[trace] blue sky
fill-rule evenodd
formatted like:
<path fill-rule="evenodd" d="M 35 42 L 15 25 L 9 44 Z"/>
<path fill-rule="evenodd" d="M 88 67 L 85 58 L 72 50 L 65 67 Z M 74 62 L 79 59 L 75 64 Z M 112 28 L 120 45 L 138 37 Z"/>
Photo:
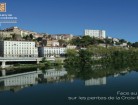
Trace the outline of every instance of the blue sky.
<path fill-rule="evenodd" d="M 123 38 L 129 41 L 133 42 L 138 41 L 138 0 L 0 0 L 0 2 L 6 2 L 7 4 L 7 12 L 5 13 L 12 13 L 13 15 L 18 17 L 18 23 L 16 24 L 2 24 L 2 28 L 8 27 L 11 26 L 17 26 L 23 29 L 30 30 L 38 32 L 45 32 L 50 34 L 63 33 L 68 33 L 76 35 L 83 35 L 84 29 L 101 29 L 106 30 L 107 35 L 113 37 L 119 38 Z"/>

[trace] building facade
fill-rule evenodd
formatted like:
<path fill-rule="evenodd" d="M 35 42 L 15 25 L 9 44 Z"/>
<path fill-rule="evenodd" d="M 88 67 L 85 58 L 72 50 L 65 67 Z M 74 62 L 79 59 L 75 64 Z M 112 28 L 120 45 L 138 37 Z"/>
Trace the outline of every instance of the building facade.
<path fill-rule="evenodd" d="M 51 35 L 52 38 L 56 40 L 63 40 L 68 41 L 72 39 L 73 37 L 73 35 L 71 34 L 55 34 Z"/>
<path fill-rule="evenodd" d="M 40 57 L 52 57 L 50 56 L 59 57 L 61 55 L 66 53 L 66 49 L 68 48 L 64 47 L 40 47 L 38 48 L 39 56 Z"/>
<path fill-rule="evenodd" d="M 45 46 L 51 46 L 49 47 L 53 46 L 57 46 L 55 47 L 59 46 L 59 44 L 58 40 L 47 40 L 47 45 Z"/>
<path fill-rule="evenodd" d="M 35 47 L 35 42 L 29 41 L 0 41 L 0 56 L 3 57 L 38 57 L 38 48 Z"/>
<path fill-rule="evenodd" d="M 85 37 L 86 36 L 94 37 L 102 39 L 106 38 L 106 31 L 104 30 L 90 30 L 86 29 L 84 33 Z"/>
<path fill-rule="evenodd" d="M 76 49 L 76 46 L 72 45 L 67 45 L 67 47 L 66 45 L 67 49 Z"/>

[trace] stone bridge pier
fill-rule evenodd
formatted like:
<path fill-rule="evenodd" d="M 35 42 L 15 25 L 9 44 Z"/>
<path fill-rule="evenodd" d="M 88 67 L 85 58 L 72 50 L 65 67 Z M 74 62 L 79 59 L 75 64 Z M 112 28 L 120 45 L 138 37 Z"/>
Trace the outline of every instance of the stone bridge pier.
<path fill-rule="evenodd" d="M 36 60 L 38 65 L 40 61 L 37 59 Z"/>
<path fill-rule="evenodd" d="M 2 72 L 2 76 L 6 76 L 6 70 L 3 69 L 1 72 Z"/>
<path fill-rule="evenodd" d="M 2 63 L 1 67 L 4 68 L 6 67 L 6 61 L 2 61 Z"/>

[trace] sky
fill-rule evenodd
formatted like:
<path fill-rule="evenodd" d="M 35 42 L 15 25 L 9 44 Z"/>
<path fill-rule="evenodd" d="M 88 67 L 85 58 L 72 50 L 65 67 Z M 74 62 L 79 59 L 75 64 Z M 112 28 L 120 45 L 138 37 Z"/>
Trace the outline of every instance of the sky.
<path fill-rule="evenodd" d="M 6 2 L 7 6 L 7 12 L 5 13 L 9 13 L 12 14 L 18 18 L 18 23 L 14 24 L 2 24 L 1 29 L 3 29 L 12 26 L 17 26 L 21 28 L 22 29 L 52 34 L 66 34 L 83 35 L 85 29 L 93 29 L 106 30 L 106 35 L 112 37 L 118 38 L 122 38 L 132 42 L 134 42 L 138 41 L 138 0 L 0 0 L 0 2 Z"/>

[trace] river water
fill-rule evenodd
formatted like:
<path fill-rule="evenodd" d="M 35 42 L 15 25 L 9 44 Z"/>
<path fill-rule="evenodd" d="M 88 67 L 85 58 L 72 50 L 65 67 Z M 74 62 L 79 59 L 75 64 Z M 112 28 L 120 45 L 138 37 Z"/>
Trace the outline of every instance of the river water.
<path fill-rule="evenodd" d="M 138 72 L 133 70 L 127 70 L 121 71 L 117 73 L 113 73 L 109 75 L 105 75 L 89 76 L 89 78 L 81 78 L 80 74 L 79 76 L 66 70 L 66 69 L 62 68 L 58 70 L 51 68 L 53 69 L 44 70 L 42 71 L 38 69 L 29 71 L 25 71 L 17 72 L 15 71 L 7 72 L 4 70 L 1 71 L 0 82 L 0 105 L 128 105 L 134 105 L 138 103 Z"/>

